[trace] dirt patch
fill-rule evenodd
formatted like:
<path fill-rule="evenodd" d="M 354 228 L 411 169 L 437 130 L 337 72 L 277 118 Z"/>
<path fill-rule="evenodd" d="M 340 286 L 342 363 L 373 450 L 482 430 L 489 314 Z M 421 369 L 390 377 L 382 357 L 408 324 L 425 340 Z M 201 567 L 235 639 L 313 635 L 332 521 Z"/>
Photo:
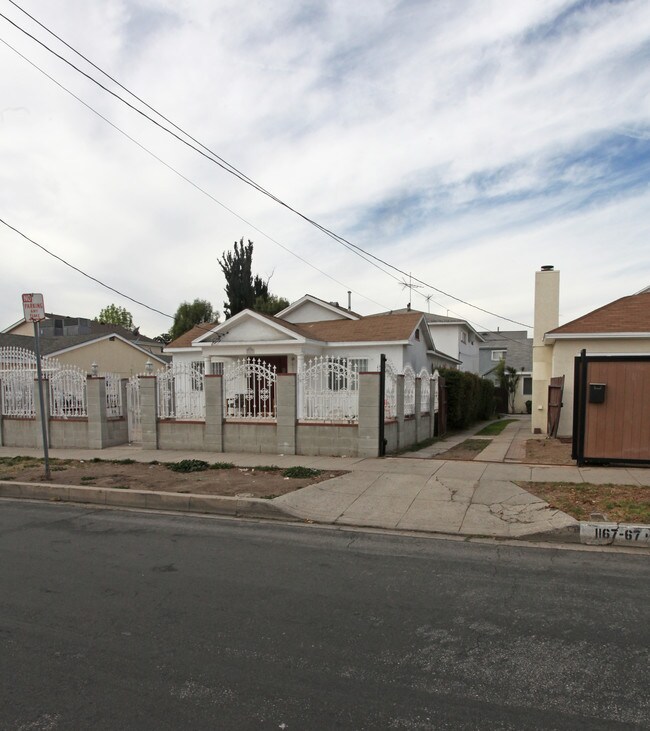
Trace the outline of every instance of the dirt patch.
<path fill-rule="evenodd" d="M 463 442 L 442 453 L 437 454 L 433 459 L 440 460 L 460 460 L 471 461 L 493 441 L 489 439 L 468 439 Z"/>
<path fill-rule="evenodd" d="M 263 498 L 271 498 L 288 493 L 309 485 L 341 475 L 343 471 L 319 471 L 313 476 L 296 478 L 283 476 L 284 469 L 272 466 L 263 466 L 251 468 L 228 467 L 186 473 L 173 471 L 161 463 L 124 463 L 104 461 L 53 460 L 51 462 L 51 483 L 81 486 L 104 487 L 128 490 L 143 490 L 227 496 L 241 496 Z M 0 463 L 0 480 L 9 480 L 23 482 L 44 482 L 44 468 L 42 460 L 29 458 L 1 458 Z"/>
<path fill-rule="evenodd" d="M 533 438 L 526 441 L 525 445 L 526 449 L 526 456 L 524 461 L 527 463 L 536 464 L 571 465 L 577 464 L 571 457 L 572 447 L 571 441 L 550 438 L 538 439 Z"/>
<path fill-rule="evenodd" d="M 644 486 L 606 485 L 598 485 L 586 483 L 575 484 L 551 482 L 540 483 L 516 482 L 520 487 L 548 502 L 551 507 L 565 512 L 579 520 L 589 520 L 592 513 L 602 513 L 608 521 L 616 522 L 650 524 L 650 487 Z"/>

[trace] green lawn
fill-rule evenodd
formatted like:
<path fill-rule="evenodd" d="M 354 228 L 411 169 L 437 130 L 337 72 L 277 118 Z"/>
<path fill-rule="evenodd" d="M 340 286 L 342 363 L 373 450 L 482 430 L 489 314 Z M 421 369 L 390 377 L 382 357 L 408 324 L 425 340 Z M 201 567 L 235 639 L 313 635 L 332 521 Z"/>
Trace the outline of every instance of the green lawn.
<path fill-rule="evenodd" d="M 485 427 L 476 434 L 478 436 L 492 436 L 500 434 L 508 424 L 517 421 L 516 419 L 502 419 L 489 424 Z"/>

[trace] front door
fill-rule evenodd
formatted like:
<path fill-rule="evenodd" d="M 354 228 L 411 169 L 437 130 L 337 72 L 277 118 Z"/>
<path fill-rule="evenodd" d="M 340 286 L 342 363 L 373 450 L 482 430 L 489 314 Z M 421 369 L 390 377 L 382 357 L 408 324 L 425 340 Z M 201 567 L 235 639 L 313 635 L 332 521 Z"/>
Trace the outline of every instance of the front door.
<path fill-rule="evenodd" d="M 288 356 L 257 356 L 270 367 L 276 367 L 276 373 L 282 374 L 286 374 L 288 371 Z"/>

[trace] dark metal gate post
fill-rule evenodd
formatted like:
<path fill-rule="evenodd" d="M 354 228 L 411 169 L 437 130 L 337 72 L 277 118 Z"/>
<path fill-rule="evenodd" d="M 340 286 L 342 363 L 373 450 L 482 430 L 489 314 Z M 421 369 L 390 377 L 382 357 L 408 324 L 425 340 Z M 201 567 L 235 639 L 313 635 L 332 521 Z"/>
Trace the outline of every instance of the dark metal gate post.
<path fill-rule="evenodd" d="M 380 355 L 380 369 L 379 392 L 379 456 L 383 457 L 386 453 L 385 426 L 385 386 L 386 364 L 386 356 L 383 354 Z"/>

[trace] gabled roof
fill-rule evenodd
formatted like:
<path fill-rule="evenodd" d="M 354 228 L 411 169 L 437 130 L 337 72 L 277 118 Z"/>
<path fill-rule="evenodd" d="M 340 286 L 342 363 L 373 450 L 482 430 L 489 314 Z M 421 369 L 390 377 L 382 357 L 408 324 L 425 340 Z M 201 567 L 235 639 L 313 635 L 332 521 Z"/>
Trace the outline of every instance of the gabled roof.
<path fill-rule="evenodd" d="M 237 324 L 237 321 L 249 317 L 265 321 L 279 330 L 289 331 L 305 339 L 323 342 L 365 342 L 408 341 L 422 320 L 422 313 L 414 312 L 399 314 L 365 317 L 361 317 L 356 320 L 344 319 L 328 320 L 298 324 L 290 323 L 285 320 L 249 310 L 245 310 L 220 324 L 216 323 L 199 325 L 173 341 L 165 348 L 166 352 L 171 350 L 209 343 L 212 337 Z M 433 348 L 428 328 L 422 327 L 423 335 Z"/>
<path fill-rule="evenodd" d="M 379 313 L 380 315 L 389 314 L 398 314 L 410 312 L 419 312 L 425 319 L 428 324 L 433 325 L 463 325 L 473 332 L 479 341 L 483 340 L 482 335 L 467 321 L 461 318 L 457 317 L 454 318 L 433 313 L 428 313 L 407 308 L 403 308 L 383 313 Z M 380 316 L 378 315 L 370 315 L 370 317 Z"/>
<path fill-rule="evenodd" d="M 185 348 L 190 348 L 194 340 L 214 330 L 219 324 L 218 320 L 212 323 L 202 323 L 195 326 L 180 336 L 166 345 L 164 349 L 166 351 L 170 349 Z"/>
<path fill-rule="evenodd" d="M 545 336 L 551 339 L 558 337 L 569 337 L 573 335 L 593 335 L 600 334 L 623 337 L 628 334 L 650 335 L 650 291 L 624 297 L 614 301 L 548 332 Z"/>
<path fill-rule="evenodd" d="M 109 333 L 101 335 L 91 333 L 83 335 L 63 336 L 40 336 L 39 340 L 41 355 L 46 356 L 52 356 L 93 343 L 112 338 L 117 338 L 126 344 L 163 363 L 169 362 L 169 358 L 151 352 L 134 341 L 130 341 L 119 334 Z M 0 334 L 0 347 L 19 347 L 34 352 L 35 348 L 35 337 L 22 335 Z"/>
<path fill-rule="evenodd" d="M 298 308 L 306 302 L 310 302 L 344 317 L 347 319 L 358 319 L 363 317 L 357 313 L 342 307 L 336 302 L 327 302 L 319 298 L 309 294 L 305 294 L 304 296 L 292 303 L 286 308 L 275 315 L 276 318 L 283 319 L 289 314 Z"/>
<path fill-rule="evenodd" d="M 412 312 L 410 313 L 363 317 L 357 320 L 331 320 L 308 323 L 300 323 L 299 328 L 306 336 L 316 340 L 327 342 L 369 342 L 408 341 L 422 319 L 422 313 Z"/>

